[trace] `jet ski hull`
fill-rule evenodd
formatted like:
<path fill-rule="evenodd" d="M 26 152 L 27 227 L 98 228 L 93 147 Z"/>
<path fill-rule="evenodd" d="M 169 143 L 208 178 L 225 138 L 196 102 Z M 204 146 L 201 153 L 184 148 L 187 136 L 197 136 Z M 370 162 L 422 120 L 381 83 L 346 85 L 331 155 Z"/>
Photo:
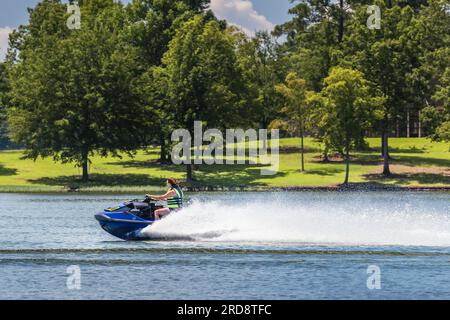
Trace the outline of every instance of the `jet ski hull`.
<path fill-rule="evenodd" d="M 145 238 L 141 233 L 143 229 L 153 224 L 155 222 L 150 220 L 145 220 L 133 214 L 120 212 L 116 213 L 103 212 L 95 215 L 96 220 L 98 221 L 103 230 L 114 236 L 123 240 L 132 240 L 130 241 L 144 240 Z"/>

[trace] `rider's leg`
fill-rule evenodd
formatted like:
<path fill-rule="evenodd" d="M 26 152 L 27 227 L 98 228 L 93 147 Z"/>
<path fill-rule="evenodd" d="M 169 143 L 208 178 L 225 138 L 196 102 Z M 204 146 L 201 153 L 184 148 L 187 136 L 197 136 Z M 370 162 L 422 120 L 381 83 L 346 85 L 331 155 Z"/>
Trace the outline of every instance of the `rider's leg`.
<path fill-rule="evenodd" d="M 170 213 L 170 209 L 166 208 L 162 208 L 162 209 L 155 210 L 155 220 L 159 220 L 163 217 L 169 214 Z"/>

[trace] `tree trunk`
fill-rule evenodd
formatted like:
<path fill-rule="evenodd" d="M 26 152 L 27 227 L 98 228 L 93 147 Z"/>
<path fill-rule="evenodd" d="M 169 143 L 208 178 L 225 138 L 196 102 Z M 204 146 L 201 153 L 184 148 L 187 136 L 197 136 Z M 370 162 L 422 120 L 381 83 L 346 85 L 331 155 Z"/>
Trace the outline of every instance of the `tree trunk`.
<path fill-rule="evenodd" d="M 389 160 L 389 156 L 388 149 L 389 151 L 388 144 L 388 137 L 389 135 L 386 129 L 383 133 L 383 157 L 384 162 L 383 167 L 383 175 L 388 176 L 392 173 L 390 173 Z"/>
<path fill-rule="evenodd" d="M 346 146 L 346 172 L 344 184 L 346 186 L 348 186 L 349 176 L 349 170 L 350 158 L 349 153 L 350 145 L 348 140 L 347 139 Z"/>
<path fill-rule="evenodd" d="M 407 138 L 410 138 L 410 113 L 408 109 L 407 112 Z"/>
<path fill-rule="evenodd" d="M 400 127 L 398 117 L 396 120 L 396 137 L 399 138 L 400 136 Z"/>
<path fill-rule="evenodd" d="M 89 181 L 88 166 L 89 160 L 87 151 L 83 151 L 82 154 L 82 164 L 81 162 L 82 168 L 82 182 L 87 182 Z"/>
<path fill-rule="evenodd" d="M 328 163 L 329 161 L 328 153 L 329 151 L 328 146 L 326 146 L 324 147 L 323 158 L 323 162 Z"/>
<path fill-rule="evenodd" d="M 160 161 L 161 163 L 165 163 L 167 162 L 169 158 L 167 152 L 167 148 L 166 141 L 163 134 L 161 134 L 160 137 L 160 149 L 161 147 L 160 156 Z"/>
<path fill-rule="evenodd" d="M 386 117 L 383 121 L 382 126 L 381 145 L 381 157 L 383 157 L 384 158 L 387 154 L 388 159 L 390 159 L 389 149 L 387 143 L 387 136 L 389 135 L 388 131 L 389 129 L 388 120 Z"/>
<path fill-rule="evenodd" d="M 268 144 L 267 139 L 267 135 L 263 135 L 263 139 L 262 144 L 263 150 L 266 150 L 267 152 Z M 267 120 L 265 119 L 264 118 L 261 122 L 261 127 L 262 129 L 266 129 L 267 131 L 268 123 L 267 125 Z"/>
<path fill-rule="evenodd" d="M 303 125 L 301 119 L 300 121 L 300 129 L 301 147 L 301 171 L 303 172 L 305 171 L 304 158 L 304 138 Z"/>
<path fill-rule="evenodd" d="M 192 164 L 187 164 L 186 166 L 187 172 L 186 170 L 187 176 L 187 182 L 191 182 L 194 181 L 193 175 L 193 171 Z"/>
<path fill-rule="evenodd" d="M 419 109 L 418 118 L 418 138 L 421 138 L 422 136 L 422 128 L 421 117 L 421 113 Z"/>

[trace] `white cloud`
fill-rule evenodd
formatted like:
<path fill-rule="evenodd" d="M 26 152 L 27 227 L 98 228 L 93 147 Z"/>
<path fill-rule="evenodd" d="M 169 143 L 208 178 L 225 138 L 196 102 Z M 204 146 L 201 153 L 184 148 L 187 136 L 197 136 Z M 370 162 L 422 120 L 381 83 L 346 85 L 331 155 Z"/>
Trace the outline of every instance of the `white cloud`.
<path fill-rule="evenodd" d="M 254 9 L 253 4 L 250 0 L 212 0 L 210 7 L 219 19 L 226 19 L 231 24 L 242 28 L 244 32 L 250 35 L 254 34 L 254 32 L 263 30 L 270 31 L 274 29 L 275 25 L 271 22 L 263 15 L 260 14 Z"/>
<path fill-rule="evenodd" d="M 8 27 L 1 27 L 0 30 L 0 61 L 3 61 L 5 57 L 8 46 L 8 39 L 9 35 L 13 30 L 12 28 Z"/>

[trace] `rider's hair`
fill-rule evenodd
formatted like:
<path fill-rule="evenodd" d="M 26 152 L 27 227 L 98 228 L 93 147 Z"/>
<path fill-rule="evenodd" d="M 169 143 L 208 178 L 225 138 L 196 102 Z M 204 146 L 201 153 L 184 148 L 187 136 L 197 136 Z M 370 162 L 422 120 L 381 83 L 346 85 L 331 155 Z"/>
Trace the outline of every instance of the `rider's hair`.
<path fill-rule="evenodd" d="M 179 183 L 176 179 L 172 178 L 168 178 L 167 180 L 170 185 L 173 186 L 178 186 L 179 184 Z"/>

